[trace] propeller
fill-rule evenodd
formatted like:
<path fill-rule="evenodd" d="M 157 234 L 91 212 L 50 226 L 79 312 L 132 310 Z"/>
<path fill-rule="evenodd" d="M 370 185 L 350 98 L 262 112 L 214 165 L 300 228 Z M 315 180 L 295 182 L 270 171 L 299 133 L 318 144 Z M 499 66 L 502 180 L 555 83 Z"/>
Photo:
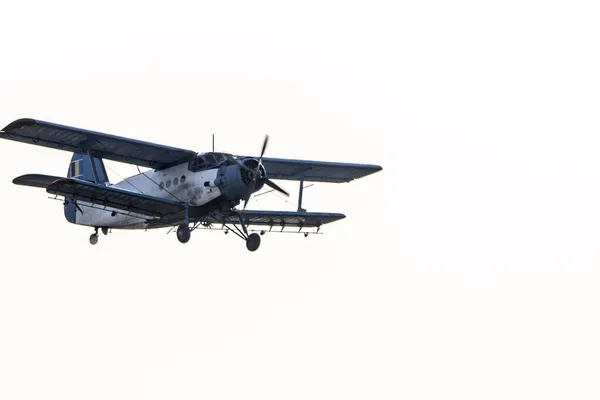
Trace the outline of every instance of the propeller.
<path fill-rule="evenodd" d="M 277 191 L 289 197 L 289 193 L 267 178 L 267 174 L 265 170 L 263 176 L 263 169 L 262 165 L 263 157 L 265 153 L 269 140 L 269 136 L 265 134 L 265 137 L 259 159 L 258 160 L 258 165 L 256 169 L 252 169 L 245 165 L 242 161 L 238 161 L 241 166 L 248 171 L 253 172 L 252 185 L 252 189 L 246 198 L 244 204 L 244 208 L 245 210 L 251 195 L 255 190 L 257 183 L 257 181 L 261 181 L 268 186 Z"/>

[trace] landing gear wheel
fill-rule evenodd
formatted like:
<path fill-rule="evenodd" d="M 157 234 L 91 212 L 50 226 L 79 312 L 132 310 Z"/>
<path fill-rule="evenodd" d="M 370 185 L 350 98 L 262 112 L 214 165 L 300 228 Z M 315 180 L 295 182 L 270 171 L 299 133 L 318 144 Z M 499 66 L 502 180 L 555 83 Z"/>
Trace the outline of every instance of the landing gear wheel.
<path fill-rule="evenodd" d="M 259 248 L 261 241 L 261 240 L 260 236 L 256 233 L 251 233 L 246 240 L 246 246 L 249 251 L 255 251 Z"/>
<path fill-rule="evenodd" d="M 98 235 L 96 232 L 89 237 L 89 240 L 90 244 L 95 245 L 98 243 Z"/>
<path fill-rule="evenodd" d="M 177 231 L 177 236 L 178 240 L 182 243 L 186 243 L 190 240 L 191 234 L 190 227 L 186 224 L 182 224 L 178 226 Z"/>

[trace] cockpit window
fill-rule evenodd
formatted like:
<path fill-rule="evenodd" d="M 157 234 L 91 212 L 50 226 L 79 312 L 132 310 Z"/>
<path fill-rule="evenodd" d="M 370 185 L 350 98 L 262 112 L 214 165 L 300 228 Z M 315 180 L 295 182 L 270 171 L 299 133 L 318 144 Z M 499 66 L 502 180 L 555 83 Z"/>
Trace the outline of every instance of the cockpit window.
<path fill-rule="evenodd" d="M 210 153 L 206 154 L 205 153 L 204 157 L 208 165 L 214 165 L 216 163 L 214 155 Z"/>
<path fill-rule="evenodd" d="M 206 169 L 214 168 L 226 162 L 230 161 L 234 159 L 230 154 L 220 153 L 205 153 L 201 155 L 198 155 L 191 160 L 188 165 L 188 169 L 193 172 L 195 172 Z"/>
<path fill-rule="evenodd" d="M 188 168 L 190 171 L 195 172 L 201 170 L 205 168 L 205 164 L 204 159 L 202 156 L 198 155 L 191 160 L 189 161 Z"/>

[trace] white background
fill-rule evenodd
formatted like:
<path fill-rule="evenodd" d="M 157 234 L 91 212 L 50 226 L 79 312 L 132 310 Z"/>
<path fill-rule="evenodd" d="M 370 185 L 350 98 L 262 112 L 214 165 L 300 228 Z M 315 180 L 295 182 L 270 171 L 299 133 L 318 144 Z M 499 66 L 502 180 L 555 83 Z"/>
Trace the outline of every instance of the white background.
<path fill-rule="evenodd" d="M 349 218 L 328 226 L 320 236 L 266 235 L 258 252 L 249 253 L 240 239 L 217 232 L 196 231 L 186 246 L 164 231 L 114 232 L 94 247 L 87 244 L 91 229 L 66 223 L 60 202 L 49 200 L 43 190 L 14 186 L 10 180 L 25 173 L 65 174 L 71 154 L 7 141 L 0 142 L 0 182 L 2 214 L 0 284 L 0 399 L 350 399 L 494 399 L 523 398 L 594 399 L 599 397 L 600 175 L 599 140 L 600 72 L 598 12 L 593 1 L 520 1 L 492 2 L 466 1 L 375 2 L 308 1 L 300 2 L 67 2 L 3 1 L 0 5 L 0 125 L 28 117 L 201 151 L 210 150 L 212 132 L 216 133 L 217 149 L 237 154 L 257 154 L 264 134 L 271 134 L 268 156 L 382 164 L 384 171 L 351 184 L 317 185 L 305 191 L 305 207 L 312 211 L 344 212 Z M 271 194 L 250 201 L 251 208 L 295 209 L 294 199 Z M 109 162 L 111 179 L 136 172 L 131 166 Z M 281 181 L 282 186 L 293 191 L 297 184 Z"/>

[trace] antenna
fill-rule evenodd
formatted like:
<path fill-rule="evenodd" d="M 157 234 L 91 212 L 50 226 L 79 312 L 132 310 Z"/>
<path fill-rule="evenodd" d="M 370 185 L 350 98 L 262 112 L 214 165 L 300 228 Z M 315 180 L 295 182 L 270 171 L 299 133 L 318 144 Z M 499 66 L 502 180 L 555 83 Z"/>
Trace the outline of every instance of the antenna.
<path fill-rule="evenodd" d="M 213 132 L 212 137 L 212 152 L 216 151 L 215 150 L 215 135 Z"/>

